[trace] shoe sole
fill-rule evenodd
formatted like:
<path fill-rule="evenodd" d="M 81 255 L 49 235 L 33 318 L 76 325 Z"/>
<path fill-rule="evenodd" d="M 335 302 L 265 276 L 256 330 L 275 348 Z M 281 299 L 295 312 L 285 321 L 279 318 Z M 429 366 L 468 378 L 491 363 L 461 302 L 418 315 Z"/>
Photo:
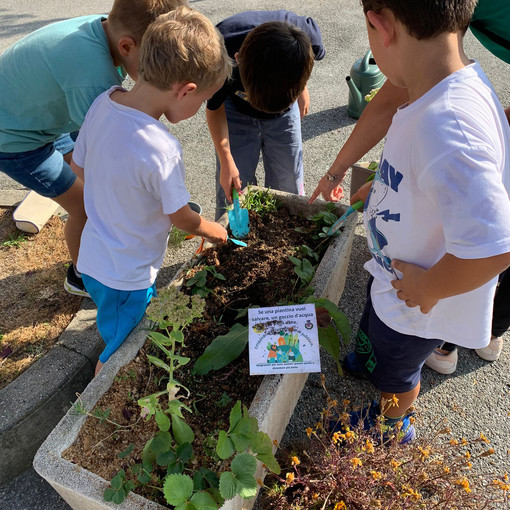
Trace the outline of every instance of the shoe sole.
<path fill-rule="evenodd" d="M 425 362 L 425 365 L 432 370 L 440 374 L 445 375 L 449 375 L 453 374 L 456 370 L 457 366 L 455 365 L 454 367 L 448 368 L 443 368 L 435 366 L 432 366 Z"/>
<path fill-rule="evenodd" d="M 64 282 L 64 289 L 69 293 L 78 296 L 91 298 L 88 292 L 77 288 L 71 285 L 66 278 Z"/>
<path fill-rule="evenodd" d="M 477 349 L 476 351 L 478 356 L 482 359 L 486 361 L 497 361 L 499 358 L 501 353 L 496 354 L 498 355 L 494 355 L 483 353 L 479 353 Z"/>

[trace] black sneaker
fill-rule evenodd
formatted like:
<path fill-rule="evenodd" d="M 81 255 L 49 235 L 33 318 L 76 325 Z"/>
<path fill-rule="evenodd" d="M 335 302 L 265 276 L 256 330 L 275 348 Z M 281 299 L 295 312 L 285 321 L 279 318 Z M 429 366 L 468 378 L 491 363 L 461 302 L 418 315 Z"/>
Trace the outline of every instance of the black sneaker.
<path fill-rule="evenodd" d="M 66 278 L 64 283 L 64 287 L 67 292 L 74 295 L 91 298 L 89 294 L 86 290 L 82 278 L 77 276 L 75 272 L 73 264 L 71 263 L 68 268 Z"/>

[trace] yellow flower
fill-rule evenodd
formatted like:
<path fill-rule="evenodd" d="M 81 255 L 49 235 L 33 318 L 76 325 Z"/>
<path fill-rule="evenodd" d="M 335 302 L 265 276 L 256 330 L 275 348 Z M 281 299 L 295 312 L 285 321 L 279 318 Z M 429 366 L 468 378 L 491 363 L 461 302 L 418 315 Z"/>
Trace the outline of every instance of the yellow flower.
<path fill-rule="evenodd" d="M 409 422 L 412 424 L 416 423 L 414 422 L 416 421 L 414 416 L 412 416 L 409 418 Z"/>
<path fill-rule="evenodd" d="M 470 459 L 471 457 L 471 455 L 469 451 L 466 451 L 465 453 L 465 457 L 466 459 Z"/>
<path fill-rule="evenodd" d="M 505 481 L 508 481 L 509 479 L 509 477 L 507 473 L 505 473 L 504 478 Z"/>
<path fill-rule="evenodd" d="M 457 446 L 459 443 L 459 441 L 455 439 L 452 438 L 450 441 L 450 444 L 453 446 Z"/>
<path fill-rule="evenodd" d="M 293 473 L 289 472 L 286 476 L 286 482 L 289 486 L 294 480 L 294 478 L 295 478 Z"/>
<path fill-rule="evenodd" d="M 480 440 L 488 444 L 489 443 L 491 442 L 487 439 L 487 437 L 482 433 L 480 433 Z"/>
<path fill-rule="evenodd" d="M 404 498 L 412 498 L 416 501 L 417 501 L 422 498 L 421 494 L 416 491 L 410 487 L 403 485 L 402 488 L 403 491 L 402 496 Z"/>
<path fill-rule="evenodd" d="M 469 482 L 467 478 L 465 476 L 464 478 L 457 480 L 455 483 L 460 486 L 468 493 L 472 492 L 471 491 Z"/>
<path fill-rule="evenodd" d="M 400 468 L 401 463 L 393 459 L 390 462 L 390 464 L 394 470 L 398 469 L 399 466 Z"/>
<path fill-rule="evenodd" d="M 352 465 L 353 469 L 355 469 L 360 466 L 362 466 L 362 462 L 359 458 L 355 457 L 350 460 L 350 461 Z"/>
<path fill-rule="evenodd" d="M 370 473 L 375 481 L 380 480 L 382 478 L 382 474 L 380 472 L 376 471 L 370 471 Z"/>
<path fill-rule="evenodd" d="M 314 493 L 312 496 L 313 501 L 314 500 L 317 500 L 319 497 L 318 493 Z"/>
<path fill-rule="evenodd" d="M 450 468 L 449 467 L 445 467 L 444 469 L 444 473 L 447 474 L 451 473 L 450 472 Z"/>
<path fill-rule="evenodd" d="M 398 405 L 399 399 L 395 396 L 397 395 L 393 395 L 391 399 L 392 405 L 396 407 L 398 407 Z"/>
<path fill-rule="evenodd" d="M 335 504 L 334 510 L 345 510 L 347 509 L 346 505 L 344 501 L 342 501 Z"/>
<path fill-rule="evenodd" d="M 489 456 L 494 454 L 495 452 L 493 448 L 491 448 L 489 449 L 483 453 L 478 456 L 480 457 L 484 457 Z"/>
<path fill-rule="evenodd" d="M 471 469 L 473 464 L 471 462 L 467 462 L 466 467 L 468 468 L 466 469 Z"/>
<path fill-rule="evenodd" d="M 468 441 L 464 438 L 462 438 L 461 443 L 463 446 L 468 445 Z"/>
<path fill-rule="evenodd" d="M 493 484 L 500 489 L 504 491 L 509 491 L 510 489 L 510 484 L 504 484 L 502 481 L 498 480 L 493 480 Z"/>
<path fill-rule="evenodd" d="M 368 453 L 370 453 L 369 454 L 374 452 L 374 448 L 373 444 L 370 439 L 367 439 L 365 445 L 362 449 Z"/>
<path fill-rule="evenodd" d="M 422 461 L 429 457 L 430 453 L 430 450 L 427 448 L 423 448 L 418 446 L 418 449 L 421 453 L 420 458 Z"/>
<path fill-rule="evenodd" d="M 275 438 L 272 442 L 273 445 L 277 447 L 278 447 L 278 442 Z"/>
<path fill-rule="evenodd" d="M 291 456 L 292 465 L 295 466 L 299 465 L 300 463 L 300 461 L 298 457 L 297 456 L 293 456 L 292 458 Z"/>
<path fill-rule="evenodd" d="M 262 487 L 263 485 L 263 481 L 259 478 L 257 478 L 257 484 Z"/>
<path fill-rule="evenodd" d="M 351 431 L 347 431 L 345 434 L 345 438 L 348 442 L 352 443 L 356 439 L 356 435 L 355 433 Z"/>
<path fill-rule="evenodd" d="M 343 403 L 344 407 L 346 407 L 350 404 L 350 400 L 346 399 L 344 399 Z"/>
<path fill-rule="evenodd" d="M 312 428 L 308 427 L 306 430 L 307 436 L 310 437 L 313 431 Z"/>

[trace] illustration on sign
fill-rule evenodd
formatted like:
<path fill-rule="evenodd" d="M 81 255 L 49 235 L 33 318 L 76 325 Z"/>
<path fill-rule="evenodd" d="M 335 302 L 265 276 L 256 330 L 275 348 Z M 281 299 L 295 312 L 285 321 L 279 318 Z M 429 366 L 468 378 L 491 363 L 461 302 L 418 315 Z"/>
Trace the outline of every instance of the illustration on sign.
<path fill-rule="evenodd" d="M 250 309 L 249 316 L 250 373 L 254 375 L 265 374 L 320 372 L 320 364 L 319 347 L 315 308 L 312 304 Z"/>

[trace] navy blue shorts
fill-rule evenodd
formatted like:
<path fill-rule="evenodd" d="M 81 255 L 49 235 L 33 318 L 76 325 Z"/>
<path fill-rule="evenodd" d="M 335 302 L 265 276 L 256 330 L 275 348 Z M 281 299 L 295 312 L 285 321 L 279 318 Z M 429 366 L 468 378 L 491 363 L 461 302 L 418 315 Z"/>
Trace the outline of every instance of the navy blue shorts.
<path fill-rule="evenodd" d="M 368 284 L 367 301 L 361 318 L 356 340 L 355 354 L 359 362 L 363 367 L 367 378 L 379 391 L 390 393 L 403 393 L 413 390 L 420 381 L 421 370 L 426 359 L 435 349 L 443 344 L 444 340 L 432 339 L 426 339 L 411 335 L 402 334 L 391 329 L 380 320 L 374 311 L 370 295 L 371 279 Z"/>

